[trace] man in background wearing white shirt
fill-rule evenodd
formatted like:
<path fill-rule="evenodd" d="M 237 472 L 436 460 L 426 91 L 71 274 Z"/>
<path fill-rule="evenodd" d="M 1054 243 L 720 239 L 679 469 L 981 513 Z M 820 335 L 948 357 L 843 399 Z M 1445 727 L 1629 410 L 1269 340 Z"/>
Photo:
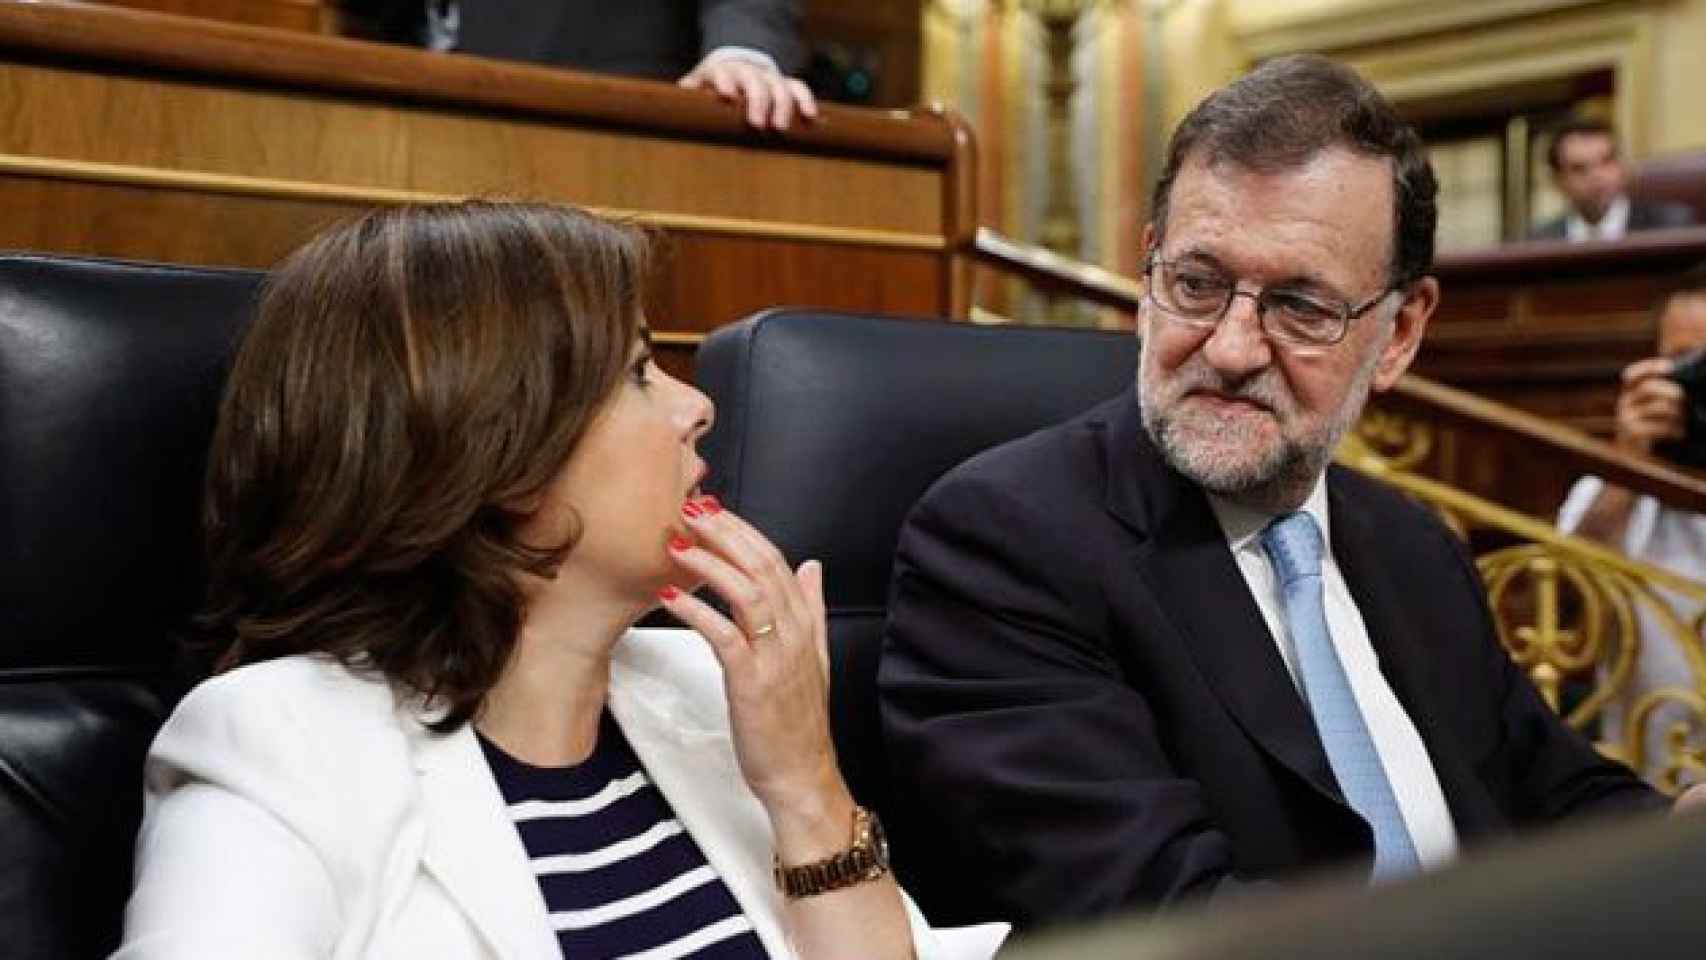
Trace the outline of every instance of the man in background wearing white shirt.
<path fill-rule="evenodd" d="M 1688 226 L 1695 221 L 1691 210 L 1685 205 L 1637 202 L 1628 195 L 1629 175 L 1619 153 L 1617 138 L 1610 126 L 1598 120 L 1574 118 L 1557 127 L 1546 154 L 1555 185 L 1571 205 L 1570 212 L 1538 225 L 1529 233 L 1530 240 L 1568 240 L 1572 242 L 1620 239 L 1630 232 Z"/>
<path fill-rule="evenodd" d="M 1657 316 L 1657 355 L 1633 363 L 1624 370 L 1616 408 L 1614 445 L 1636 456 L 1664 455 L 1667 443 L 1685 439 L 1685 396 L 1683 387 L 1669 376 L 1677 359 L 1706 347 L 1706 263 L 1687 272 L 1659 304 Z M 1706 581 L 1706 517 L 1590 476 L 1575 483 L 1559 513 L 1558 528 L 1608 544 L 1633 558 L 1699 581 Z M 1706 690 L 1706 678 L 1695 676 L 1677 640 L 1645 604 L 1637 607 L 1641 651 L 1627 688 L 1604 709 L 1601 737 L 1617 746 L 1626 743 L 1628 711 L 1643 697 L 1662 688 Z M 1699 612 L 1698 604 L 1661 586 L 1655 588 L 1688 625 Z M 1647 723 L 1649 754 L 1662 742 L 1658 735 L 1674 718 L 1674 707 L 1656 710 Z M 1649 755 L 1645 773 L 1655 772 Z"/>

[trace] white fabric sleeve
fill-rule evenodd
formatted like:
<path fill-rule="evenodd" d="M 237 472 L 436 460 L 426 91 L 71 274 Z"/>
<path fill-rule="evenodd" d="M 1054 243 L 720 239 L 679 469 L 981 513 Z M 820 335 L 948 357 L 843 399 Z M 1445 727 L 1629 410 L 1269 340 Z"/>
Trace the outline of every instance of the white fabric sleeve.
<path fill-rule="evenodd" d="M 1626 554 L 1637 557 L 1643 556 L 1655 533 L 1661 507 L 1655 498 L 1645 495 L 1637 495 L 1626 525 L 1621 549 Z M 1605 487 L 1604 481 L 1596 476 L 1589 475 L 1581 478 L 1572 486 L 1559 512 L 1557 526 L 1561 533 L 1574 534 L 1588 511 Z"/>
<path fill-rule="evenodd" d="M 295 795 L 305 764 L 312 765 L 302 746 L 277 730 L 280 718 L 266 719 L 232 690 L 209 684 L 187 697 L 157 738 L 147 759 L 145 813 L 137 844 L 135 886 L 127 908 L 124 939 L 116 960 L 223 960 L 234 957 L 307 958 L 333 955 L 342 917 L 328 866 L 268 798 Z"/>
<path fill-rule="evenodd" d="M 911 932 L 916 960 L 986 960 L 993 957 L 1010 932 L 1010 923 L 994 922 L 959 927 L 933 928 L 903 888 L 901 893 Z"/>
<path fill-rule="evenodd" d="M 727 60 L 735 60 L 747 62 L 773 73 L 781 73 L 780 69 L 774 58 L 764 51 L 749 47 L 729 45 L 718 47 L 708 52 L 700 62 L 700 66 Z"/>

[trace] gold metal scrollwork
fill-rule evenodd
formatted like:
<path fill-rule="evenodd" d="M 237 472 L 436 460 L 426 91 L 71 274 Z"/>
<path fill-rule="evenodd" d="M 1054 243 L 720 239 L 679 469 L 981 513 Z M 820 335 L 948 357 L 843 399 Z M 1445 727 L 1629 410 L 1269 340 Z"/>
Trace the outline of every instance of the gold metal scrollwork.
<path fill-rule="evenodd" d="M 1383 469 L 1393 471 L 1410 471 L 1422 464 L 1434 449 L 1435 432 L 1431 425 L 1389 411 L 1367 409 L 1345 442 L 1356 449 L 1360 458 L 1369 461 L 1377 461 Z"/>
<path fill-rule="evenodd" d="M 1628 686 L 1641 644 L 1633 596 L 1639 587 L 1624 576 L 1555 553 L 1546 545 L 1532 544 L 1498 550 L 1478 559 L 1501 642 L 1518 665 L 1524 668 L 1553 709 L 1560 709 L 1564 679 L 1597 673 L 1590 692 L 1571 709 L 1566 721 L 1578 729 L 1586 729 L 1609 702 Z M 1512 603 L 1514 593 L 1520 593 L 1525 603 Z"/>
<path fill-rule="evenodd" d="M 1419 473 L 1435 449 L 1436 431 L 1429 425 L 1389 411 L 1367 410 L 1336 452 L 1339 462 L 1404 490 L 1440 515 L 1467 543 L 1473 531 L 1493 531 L 1501 542 L 1523 541 L 1477 558 L 1501 643 L 1554 709 L 1566 710 L 1566 722 L 1585 733 L 1601 732 L 1600 751 L 1630 764 L 1661 789 L 1673 793 L 1693 782 L 1706 782 L 1706 606 L 1706 585 L 1630 558 L 1598 544 L 1560 533 L 1550 524 L 1501 507 Z M 1682 685 L 1643 691 L 1636 680 L 1645 645 L 1675 645 L 1690 673 Z"/>
<path fill-rule="evenodd" d="M 1636 702 L 1630 713 L 1627 736 L 1631 756 L 1649 760 L 1650 776 L 1659 788 L 1673 794 L 1692 783 L 1706 782 L 1706 700 L 1697 689 L 1664 688 L 1645 695 Z M 1667 707 L 1671 708 L 1664 720 L 1662 751 L 1648 758 L 1646 739 L 1656 714 Z"/>

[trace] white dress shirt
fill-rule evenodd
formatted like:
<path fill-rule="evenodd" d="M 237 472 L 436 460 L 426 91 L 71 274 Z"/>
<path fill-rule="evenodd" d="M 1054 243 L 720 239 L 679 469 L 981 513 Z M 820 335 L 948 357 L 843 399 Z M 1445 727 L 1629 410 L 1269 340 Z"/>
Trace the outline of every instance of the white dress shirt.
<path fill-rule="evenodd" d="M 1382 673 L 1366 627 L 1330 548 L 1322 556 L 1325 617 L 1331 638 L 1372 738 L 1419 859 L 1424 868 L 1437 868 L 1454 860 L 1458 846 L 1454 823 L 1425 745 Z M 1261 533 L 1274 518 L 1211 495 L 1210 502 L 1234 557 L 1291 674 L 1294 685 L 1298 687 L 1296 653 L 1283 612 L 1280 586 L 1260 541 Z M 1332 544 L 1324 477 L 1301 507 L 1317 522 L 1325 543 Z"/>
<path fill-rule="evenodd" d="M 1592 240 L 1619 240 L 1626 234 L 1630 211 L 1630 203 L 1626 195 L 1619 195 L 1610 205 L 1597 224 L 1588 224 L 1578 212 L 1573 212 L 1567 217 L 1565 225 L 1567 239 L 1574 243 Z"/>
<path fill-rule="evenodd" d="M 1706 581 L 1706 515 L 1664 505 L 1649 495 L 1636 496 L 1621 542 L 1615 545 L 1632 558 L 1696 580 Z M 1696 677 L 1681 646 L 1647 603 L 1635 605 L 1641 646 L 1633 673 L 1623 692 L 1606 703 L 1601 730 L 1602 739 L 1621 745 L 1627 735 L 1625 713 L 1646 694 L 1665 688 L 1706 689 L 1706 677 Z M 1557 519 L 1560 532 L 1573 534 L 1604 487 L 1603 480 L 1588 475 L 1573 485 Z M 1655 710 L 1648 720 L 1648 757 L 1638 772 L 1652 777 L 1665 765 L 1657 760 L 1663 731 L 1687 712 L 1672 702 Z M 1699 602 L 1666 587 L 1652 587 L 1687 624 L 1701 611 Z"/>

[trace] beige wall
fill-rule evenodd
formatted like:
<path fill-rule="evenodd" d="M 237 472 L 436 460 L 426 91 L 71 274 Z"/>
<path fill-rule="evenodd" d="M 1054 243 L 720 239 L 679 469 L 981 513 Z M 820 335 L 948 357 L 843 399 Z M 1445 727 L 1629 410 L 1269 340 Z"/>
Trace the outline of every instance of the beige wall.
<path fill-rule="evenodd" d="M 1293 51 L 1321 51 L 1354 65 L 1400 102 L 1570 76 L 1605 67 L 1617 71 L 1618 89 L 1612 112 L 1635 156 L 1706 147 L 1706 65 L 1706 0 L 1118 0 L 1085 17 L 1076 58 L 1070 165 L 1084 244 L 1080 256 L 1128 274 L 1136 270 L 1135 242 L 1166 135 L 1200 98 L 1265 57 Z M 1037 242 L 1053 177 L 1048 150 L 1043 36 L 1019 0 L 927 0 L 922 5 L 924 95 L 957 107 L 975 123 L 981 144 L 980 205 L 984 222 L 1020 240 Z M 1017 284 L 984 286 L 984 305 L 1023 315 L 1028 305 Z M 1486 233 L 1472 218 L 1464 224 L 1466 244 Z"/>
<path fill-rule="evenodd" d="M 1661 23 L 1655 55 L 1655 79 L 1657 87 L 1654 102 L 1653 138 L 1649 146 L 1653 152 L 1706 148 L 1706 104 L 1701 96 L 1706 90 L 1706 0 L 1672 0 L 1659 6 Z"/>
<path fill-rule="evenodd" d="M 1618 122 L 1626 128 L 1635 155 L 1706 147 L 1706 109 L 1701 108 L 1701 91 L 1706 88 L 1706 0 L 1160 0 L 1168 58 L 1165 100 L 1168 123 L 1175 123 L 1201 95 L 1261 58 L 1284 52 L 1308 50 L 1328 53 L 1360 67 L 1398 99 L 1565 72 L 1585 66 L 1610 66 L 1619 72 Z"/>
<path fill-rule="evenodd" d="M 1051 204 L 1050 188 L 1061 178 L 1070 181 L 1074 215 L 1081 239 L 1076 257 L 1131 276 L 1137 269 L 1137 239 L 1144 203 L 1140 169 L 1145 146 L 1143 65 L 1145 0 L 1118 0 L 1088 9 L 1080 18 L 1072 64 L 1075 89 L 1068 106 L 1066 163 L 1058 171 L 1051 151 L 1046 31 L 1019 0 L 929 0 L 922 8 L 925 60 L 922 73 L 925 99 L 951 104 L 972 122 L 979 137 L 979 215 L 982 223 L 1023 242 L 1040 243 Z M 1043 316 L 1046 307 L 1019 282 L 999 283 L 986 274 L 979 282 L 978 304 L 990 310 L 1028 322 Z M 1108 318 L 1078 310 L 1071 319 L 1050 311 L 1050 322 L 1104 322 Z"/>

